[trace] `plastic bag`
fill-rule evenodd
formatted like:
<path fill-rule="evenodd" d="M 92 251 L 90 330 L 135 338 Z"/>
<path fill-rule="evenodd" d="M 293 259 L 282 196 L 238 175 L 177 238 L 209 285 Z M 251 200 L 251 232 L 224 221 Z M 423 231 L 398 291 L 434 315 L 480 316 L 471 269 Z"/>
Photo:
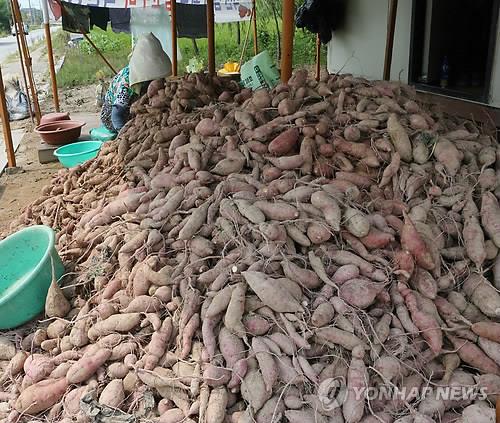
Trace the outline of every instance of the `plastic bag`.
<path fill-rule="evenodd" d="M 280 79 L 279 73 L 268 52 L 267 51 L 263 51 L 241 66 L 241 80 L 243 87 L 255 90 L 262 88 L 272 89 L 279 83 Z"/>
<path fill-rule="evenodd" d="M 19 82 L 16 78 L 8 81 L 5 85 L 5 91 L 7 108 L 9 115 L 9 120 L 13 121 L 18 120 L 24 119 L 29 117 L 29 109 L 28 100 L 26 94 L 21 90 Z"/>
<path fill-rule="evenodd" d="M 296 13 L 296 28 L 305 28 L 313 33 L 319 34 L 320 39 L 323 44 L 327 44 L 332 39 L 332 32 L 339 28 L 343 22 L 345 17 L 346 4 L 346 0 L 306 0 L 298 9 Z"/>

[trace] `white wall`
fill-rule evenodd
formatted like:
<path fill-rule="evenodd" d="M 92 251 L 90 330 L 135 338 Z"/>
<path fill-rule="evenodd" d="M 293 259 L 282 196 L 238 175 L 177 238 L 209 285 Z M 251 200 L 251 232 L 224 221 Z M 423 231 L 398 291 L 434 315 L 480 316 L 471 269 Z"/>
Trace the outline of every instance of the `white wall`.
<path fill-rule="evenodd" d="M 373 79 L 381 79 L 383 75 L 383 68 L 387 31 L 388 0 L 348 0 L 347 4 L 346 21 L 342 29 L 335 32 L 328 46 L 328 70 L 332 73 L 339 72 L 348 73 Z M 408 83 L 408 76 L 411 28 L 412 0 L 399 0 L 391 72 L 391 79 Z M 489 104 L 500 109 L 500 20 L 497 29 L 497 41 L 490 88 Z M 432 0 L 427 0 L 429 4 L 426 27 L 426 39 L 424 43 L 424 53 L 429 51 L 430 15 Z M 429 59 L 424 56 L 424 67 Z"/>
<path fill-rule="evenodd" d="M 489 104 L 495 107 L 500 107 L 500 20 L 497 26 L 497 32 L 496 39 L 497 41 L 496 46 L 493 66 L 491 80 Z"/>
<path fill-rule="evenodd" d="M 348 0 L 347 4 L 346 21 L 341 30 L 336 31 L 328 47 L 328 68 L 330 72 L 337 72 L 342 69 L 342 73 L 351 73 L 373 79 L 381 79 L 383 75 L 383 68 L 387 29 L 388 0 Z M 408 78 L 412 0 L 400 0 L 398 6 L 391 75 L 391 79 L 407 82 Z"/>

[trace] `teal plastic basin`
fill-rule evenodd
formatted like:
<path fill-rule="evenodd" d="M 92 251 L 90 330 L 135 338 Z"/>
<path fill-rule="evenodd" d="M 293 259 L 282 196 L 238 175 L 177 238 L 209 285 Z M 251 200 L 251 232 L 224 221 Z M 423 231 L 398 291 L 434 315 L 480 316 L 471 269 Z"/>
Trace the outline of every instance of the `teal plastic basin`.
<path fill-rule="evenodd" d="M 46 226 L 38 225 L 23 229 L 0 241 L 0 329 L 10 329 L 22 325 L 35 317 L 44 310 L 46 295 L 52 279 L 51 256 L 54 264 L 55 277 L 59 279 L 64 273 L 64 267 L 54 245 L 55 239 L 54 231 Z"/>
<path fill-rule="evenodd" d="M 58 159 L 62 165 L 68 168 L 74 167 L 86 161 L 96 157 L 103 143 L 100 141 L 83 141 L 70 144 L 60 147 L 54 151 L 54 154 Z"/>

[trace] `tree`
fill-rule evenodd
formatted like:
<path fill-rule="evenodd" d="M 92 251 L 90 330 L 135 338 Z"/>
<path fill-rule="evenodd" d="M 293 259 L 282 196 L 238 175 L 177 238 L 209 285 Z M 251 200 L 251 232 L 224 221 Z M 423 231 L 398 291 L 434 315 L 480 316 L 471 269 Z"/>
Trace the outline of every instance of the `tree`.
<path fill-rule="evenodd" d="M 8 4 L 8 0 L 0 0 L 0 31 L 5 32 L 10 32 L 10 9 Z"/>

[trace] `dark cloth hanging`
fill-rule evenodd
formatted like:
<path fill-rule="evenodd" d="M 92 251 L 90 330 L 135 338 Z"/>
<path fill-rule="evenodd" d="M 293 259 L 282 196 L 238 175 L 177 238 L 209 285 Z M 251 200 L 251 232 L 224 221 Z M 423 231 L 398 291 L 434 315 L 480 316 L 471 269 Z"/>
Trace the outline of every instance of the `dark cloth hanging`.
<path fill-rule="evenodd" d="M 74 33 L 90 33 L 90 11 L 88 6 L 83 6 L 76 4 L 64 2 L 63 1 L 61 10 L 62 14 L 62 24 L 63 30 Z"/>
<path fill-rule="evenodd" d="M 207 24 L 206 5 L 196 5 L 177 3 L 177 25 L 178 37 L 183 38 L 207 38 Z"/>
<path fill-rule="evenodd" d="M 319 34 L 320 39 L 323 44 L 328 43 L 332 37 L 332 32 L 339 28 L 344 20 L 346 4 L 346 0 L 305 0 L 296 13 L 296 24 L 297 28 L 304 28 L 315 34 Z"/>
<path fill-rule="evenodd" d="M 90 26 L 91 30 L 95 25 L 106 32 L 109 19 L 109 9 L 101 7 L 89 6 L 90 14 Z"/>
<path fill-rule="evenodd" d="M 131 16 L 129 8 L 109 8 L 109 18 L 111 22 L 112 31 L 118 33 L 121 32 L 130 33 L 130 16 Z"/>

